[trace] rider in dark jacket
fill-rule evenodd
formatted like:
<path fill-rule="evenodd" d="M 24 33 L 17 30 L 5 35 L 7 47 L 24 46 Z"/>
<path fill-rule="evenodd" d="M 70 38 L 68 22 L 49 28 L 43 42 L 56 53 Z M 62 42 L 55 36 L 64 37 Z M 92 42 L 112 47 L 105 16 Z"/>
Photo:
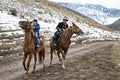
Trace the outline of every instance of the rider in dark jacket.
<path fill-rule="evenodd" d="M 56 28 L 57 30 L 54 35 L 54 45 L 57 46 L 58 46 L 59 38 L 62 32 L 67 28 L 68 28 L 68 26 L 67 21 L 68 21 L 67 17 L 64 17 L 62 22 L 60 22 Z"/>

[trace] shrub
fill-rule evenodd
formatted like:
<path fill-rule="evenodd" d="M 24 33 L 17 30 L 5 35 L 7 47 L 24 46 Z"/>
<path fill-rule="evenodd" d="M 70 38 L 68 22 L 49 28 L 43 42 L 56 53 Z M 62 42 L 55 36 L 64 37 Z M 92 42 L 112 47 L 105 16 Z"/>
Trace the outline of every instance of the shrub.
<path fill-rule="evenodd" d="M 17 10 L 16 9 L 12 9 L 10 10 L 11 14 L 11 15 L 16 16 L 17 16 Z"/>
<path fill-rule="evenodd" d="M 8 35 L 4 33 L 5 34 L 1 34 L 1 37 L 7 37 Z"/>
<path fill-rule="evenodd" d="M 37 19 L 42 20 L 42 18 L 40 17 Z"/>
<path fill-rule="evenodd" d="M 44 20 L 45 23 L 49 22 L 47 21 L 49 20 Z"/>
<path fill-rule="evenodd" d="M 44 13 L 40 11 L 37 13 L 42 14 Z"/>
<path fill-rule="evenodd" d="M 80 20 L 81 19 L 77 18 L 76 21 L 79 22 Z"/>

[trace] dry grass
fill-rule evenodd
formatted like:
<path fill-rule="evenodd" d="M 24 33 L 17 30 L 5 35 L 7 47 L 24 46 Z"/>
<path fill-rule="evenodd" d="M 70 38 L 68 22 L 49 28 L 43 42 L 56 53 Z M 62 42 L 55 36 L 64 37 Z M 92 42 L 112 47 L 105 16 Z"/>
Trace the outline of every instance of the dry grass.
<path fill-rule="evenodd" d="M 8 65 L 14 63 L 14 62 L 22 59 L 23 57 L 23 55 L 20 55 L 16 53 L 17 54 L 12 54 L 11 56 L 11 54 L 4 56 L 3 55 L 1 59 L 0 57 L 0 65 L 5 66 L 3 65 Z"/>
<path fill-rule="evenodd" d="M 49 12 L 51 16 L 51 14 L 56 14 L 56 12 L 59 16 L 63 15 L 61 16 L 68 16 L 70 19 L 70 17 L 75 18 L 73 19 L 80 23 L 82 22 L 83 23 L 89 24 L 91 26 L 97 27 L 102 29 L 112 31 L 111 29 L 101 24 L 86 16 L 82 14 L 72 10 L 68 8 L 62 6 L 56 3 L 46 0 L 35 0 L 35 2 L 37 2 L 41 5 L 36 5 L 40 10 L 42 6 L 42 10 L 43 8 L 48 14 Z M 31 5 L 32 4 L 33 5 L 36 3 L 29 3 L 31 2 L 27 3 L 28 6 L 28 4 Z M 22 3 L 26 3 L 25 2 L 24 0 L 18 0 L 21 1 Z"/>
<path fill-rule="evenodd" d="M 14 35 L 14 34 L 9 36 L 6 34 L 4 34 L 0 36 L 1 41 L 3 39 L 12 39 L 17 38 L 24 37 L 24 35 Z"/>
<path fill-rule="evenodd" d="M 99 52 L 94 53 L 94 52 L 84 54 L 86 55 L 74 57 L 71 59 L 67 60 L 66 64 L 65 64 L 67 68 L 65 69 L 61 69 L 61 66 L 56 64 L 55 64 L 51 67 L 42 68 L 42 69 L 36 71 L 36 73 L 32 74 L 32 73 L 30 74 L 26 77 L 21 76 L 21 77 L 15 79 L 19 80 L 23 79 L 21 80 L 41 80 L 39 79 L 44 80 L 120 80 L 120 66 L 117 64 L 120 63 L 120 55 L 119 53 L 120 49 L 120 45 L 115 46 L 104 49 L 100 49 L 102 50 Z"/>

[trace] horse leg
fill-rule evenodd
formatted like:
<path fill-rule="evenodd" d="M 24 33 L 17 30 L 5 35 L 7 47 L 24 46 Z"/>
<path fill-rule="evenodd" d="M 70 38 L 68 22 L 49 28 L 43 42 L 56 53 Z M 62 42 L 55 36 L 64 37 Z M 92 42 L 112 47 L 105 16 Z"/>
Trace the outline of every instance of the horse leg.
<path fill-rule="evenodd" d="M 25 70 L 27 70 L 25 63 L 27 58 L 27 54 L 25 53 L 24 52 L 23 64 Z"/>
<path fill-rule="evenodd" d="M 68 50 L 64 50 L 66 51 L 62 52 L 62 65 L 63 69 L 65 69 L 65 65 L 64 64 L 66 56 L 66 54 Z"/>
<path fill-rule="evenodd" d="M 64 53 L 62 53 L 62 68 L 65 69 L 64 60 L 65 62 L 63 55 L 64 57 Z"/>
<path fill-rule="evenodd" d="M 59 64 L 61 64 L 62 60 L 61 62 L 60 52 L 58 50 L 57 54 L 59 59 Z"/>
<path fill-rule="evenodd" d="M 26 74 L 28 74 L 29 68 L 30 63 L 32 58 L 32 53 L 29 54 L 28 64 L 27 62 L 27 67 Z"/>
<path fill-rule="evenodd" d="M 50 67 L 52 64 L 53 54 L 53 50 L 54 49 L 50 48 L 50 56 L 51 54 L 50 61 Z"/>
<path fill-rule="evenodd" d="M 35 60 L 33 70 L 32 72 L 34 73 L 36 67 L 37 57 L 35 52 L 34 55 L 34 62 Z"/>
<path fill-rule="evenodd" d="M 67 50 L 64 51 L 63 59 L 65 60 L 67 52 L 69 51 Z"/>
<path fill-rule="evenodd" d="M 42 52 L 43 56 L 43 67 L 45 67 L 45 50 L 44 48 Z"/>

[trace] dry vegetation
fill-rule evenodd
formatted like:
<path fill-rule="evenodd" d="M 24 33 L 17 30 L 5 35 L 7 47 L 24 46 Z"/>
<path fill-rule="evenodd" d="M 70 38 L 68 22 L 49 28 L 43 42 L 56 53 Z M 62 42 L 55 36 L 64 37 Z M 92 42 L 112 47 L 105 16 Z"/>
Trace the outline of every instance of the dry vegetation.
<path fill-rule="evenodd" d="M 29 77 L 20 76 L 14 80 L 120 80 L 120 55 L 119 53 L 120 49 L 120 45 L 116 46 L 115 46 L 104 49 L 99 52 L 94 53 L 94 52 L 89 53 L 82 56 L 73 57 L 72 59 L 68 59 L 66 63 L 66 65 L 67 69 L 63 70 L 59 65 L 55 64 L 51 67 L 42 68 L 42 69 L 36 71 L 36 73 L 32 74 L 32 73 L 27 76 Z M 22 35 L 15 35 L 7 36 L 6 34 L 2 34 L 4 35 L 0 36 L 0 39 L 3 44 L 0 48 L 0 50 L 5 50 L 0 52 L 0 65 L 11 63 L 14 61 L 21 59 L 23 55 L 20 54 L 23 52 L 22 47 L 23 42 L 19 40 L 14 40 L 17 38 L 20 38 L 24 36 Z M 75 16 L 74 17 L 77 22 L 81 22 L 81 21 L 90 25 L 93 26 L 99 27 L 106 30 L 111 30 L 93 20 L 81 14 L 69 9 L 62 6 L 58 4 L 53 3 L 46 0 L 33 0 L 40 3 L 41 4 L 36 6 L 47 10 L 52 17 L 52 14 L 56 13 L 56 12 L 62 15 L 67 15 L 71 17 Z M 14 50 L 16 49 L 11 49 L 11 45 L 14 48 L 18 47 L 16 46 L 21 46 L 21 48 Z M 49 46 L 47 46 L 47 50 L 46 48 L 47 54 L 49 51 Z M 17 0 L 22 2 L 20 3 L 25 3 L 25 1 L 23 0 Z M 14 42 L 15 41 L 15 44 L 5 44 Z M 54 9 L 54 12 L 50 12 L 51 9 Z M 10 39 L 6 41 L 3 40 L 2 42 L 2 39 Z M 39 14 L 43 14 L 45 13 L 39 12 Z M 45 22 L 48 22 L 46 19 Z M 80 41 L 78 40 L 78 42 L 82 42 Z M 71 48 L 73 47 L 75 46 L 71 46 Z M 29 4 L 28 2 L 26 5 Z M 30 6 L 32 4 L 31 2 Z M 41 17 L 40 19 L 42 19 Z M 17 16 L 17 13 L 16 14 Z M 3 56 L 4 55 L 6 56 Z"/>
<path fill-rule="evenodd" d="M 73 17 L 74 16 L 76 21 L 78 22 L 82 22 L 81 21 L 88 24 L 92 26 L 98 27 L 106 30 L 111 30 L 111 29 L 101 24 L 100 24 L 92 19 L 88 17 L 83 15 L 84 14 L 79 13 L 68 8 L 62 6 L 58 4 L 56 4 L 52 2 L 45 0 L 37 0 L 35 1 L 40 2 L 45 6 L 49 6 L 49 8 L 51 8 L 55 10 L 57 12 L 64 15 L 69 15 L 67 16 Z"/>
<path fill-rule="evenodd" d="M 21 54 L 22 50 L 23 42 L 24 41 L 19 38 L 23 38 L 23 35 L 15 34 L 9 35 L 5 33 L 4 33 L 0 35 L 0 58 L 2 55 L 2 57 L 7 55 L 11 56 L 9 55 L 17 54 Z M 1 31 L 1 33 L 2 33 L 2 32 Z M 1 59 L 2 59 L 2 58 L 1 57 Z"/>
<path fill-rule="evenodd" d="M 89 54 L 87 53 L 84 55 L 71 58 L 73 59 L 68 59 L 66 63 L 66 67 L 68 68 L 64 69 L 61 69 L 61 66 L 57 64 L 55 64 L 51 67 L 42 68 L 42 69 L 36 71 L 36 73 L 32 73 L 27 76 L 24 76 L 22 75 L 15 79 L 13 80 L 120 80 L 120 53 L 119 55 L 120 48 L 120 44 L 116 46 L 110 46 L 104 49 L 100 49 L 102 50 L 98 52 L 90 52 Z"/>
<path fill-rule="evenodd" d="M 42 13 L 44 12 L 37 12 L 40 14 L 44 14 L 48 13 L 52 16 L 57 13 L 59 16 L 68 16 L 70 19 L 70 17 L 75 18 L 73 19 L 80 23 L 85 23 L 95 27 L 98 27 L 106 30 L 110 30 L 111 32 L 111 29 L 101 24 L 100 24 L 92 19 L 88 17 L 83 15 L 84 14 L 79 13 L 68 8 L 62 6 L 53 2 L 46 0 L 30 0 L 32 1 L 28 1 L 30 2 L 26 4 L 28 5 L 28 4 L 34 7 L 33 5 L 35 5 L 34 1 L 35 2 L 39 3 L 40 4 L 35 6 L 40 9 L 43 9 L 47 12 Z M 26 1 L 24 0 L 17 0 L 20 1 L 22 3 L 26 3 Z M 41 21 L 41 16 L 40 19 Z"/>

